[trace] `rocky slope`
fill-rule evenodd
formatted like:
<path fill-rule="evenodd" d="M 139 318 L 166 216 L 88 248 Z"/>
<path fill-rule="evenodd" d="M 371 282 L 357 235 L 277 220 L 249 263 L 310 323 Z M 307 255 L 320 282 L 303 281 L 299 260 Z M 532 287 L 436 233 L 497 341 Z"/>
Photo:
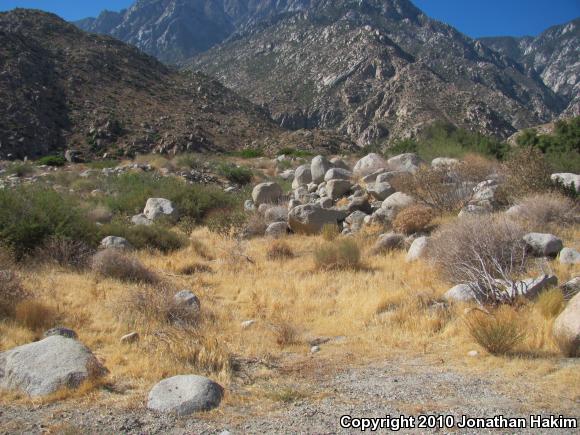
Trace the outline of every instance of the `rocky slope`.
<path fill-rule="evenodd" d="M 34 157 L 72 146 L 92 155 L 161 151 L 237 149 L 251 144 L 257 139 L 266 146 L 283 133 L 262 110 L 227 89 L 215 80 L 198 73 L 176 72 L 130 46 L 107 36 L 89 35 L 54 15 L 21 9 L 0 14 L 0 130 L 0 158 Z"/>
<path fill-rule="evenodd" d="M 529 75 L 538 75 L 546 85 L 566 101 L 567 107 L 562 114 L 565 117 L 580 116 L 580 17 L 568 23 L 550 28 L 537 37 L 524 37 L 520 38 L 508 37 L 482 38 L 481 42 L 487 46 L 513 59 L 522 64 Z"/>
<path fill-rule="evenodd" d="M 88 18 L 74 23 L 81 28 L 90 32 L 108 34 L 136 46 L 145 52 L 152 55 L 165 62 L 178 63 L 206 50 L 228 38 L 235 31 L 269 16 L 284 12 L 304 9 L 311 0 L 137 0 L 130 8 L 119 12 L 104 11 L 96 18 Z"/>
<path fill-rule="evenodd" d="M 216 76 L 225 84 L 255 102 L 266 106 L 281 125 L 292 128 L 313 127 L 333 128 L 354 138 L 360 146 L 381 143 L 411 135 L 433 120 L 444 120 L 485 133 L 505 138 L 519 129 L 551 120 L 565 108 L 565 102 L 544 85 L 539 78 L 526 74 L 521 65 L 458 32 L 454 28 L 428 18 L 408 0 L 338 0 L 313 0 L 306 10 L 281 14 L 239 32 L 220 45 L 196 57 L 191 68 Z"/>

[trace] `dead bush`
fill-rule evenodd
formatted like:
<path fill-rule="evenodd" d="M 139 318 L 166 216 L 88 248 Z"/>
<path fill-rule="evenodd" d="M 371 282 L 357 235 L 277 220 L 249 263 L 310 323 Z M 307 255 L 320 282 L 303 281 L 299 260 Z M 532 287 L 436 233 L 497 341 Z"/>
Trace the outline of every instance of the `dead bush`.
<path fill-rule="evenodd" d="M 38 331 L 48 329 L 56 325 L 57 321 L 57 312 L 52 308 L 40 302 L 32 300 L 24 300 L 17 305 L 15 311 L 15 321 L 33 331 Z"/>
<path fill-rule="evenodd" d="M 351 239 L 345 239 L 334 242 L 329 242 L 316 249 L 314 254 L 316 267 L 319 269 L 333 270 L 331 269 L 351 269 L 360 267 L 360 261 L 361 255 L 360 250 L 356 242 Z"/>
<path fill-rule="evenodd" d="M 131 255 L 116 249 L 107 249 L 97 253 L 92 257 L 91 266 L 94 272 L 106 278 L 112 278 L 127 282 L 148 283 L 155 283 L 159 280 L 155 274 L 147 269 L 138 259 Z"/>
<path fill-rule="evenodd" d="M 290 246 L 284 241 L 276 240 L 271 242 L 267 250 L 266 256 L 270 260 L 281 260 L 293 258 L 294 254 Z"/>
<path fill-rule="evenodd" d="M 393 227 L 396 232 L 408 235 L 420 232 L 425 231 L 433 219 L 433 213 L 432 209 L 423 205 L 418 204 L 407 207 L 399 212 L 393 222 Z"/>
<path fill-rule="evenodd" d="M 554 193 L 546 193 L 527 196 L 517 203 L 518 208 L 517 217 L 525 221 L 529 227 L 537 231 L 544 229 L 549 229 L 552 225 L 565 226 L 570 226 L 577 222 L 580 212 L 580 208 L 576 202 L 564 196 Z"/>
<path fill-rule="evenodd" d="M 551 191 L 553 187 L 550 179 L 552 171 L 550 165 L 543 154 L 539 149 L 532 147 L 524 147 L 513 151 L 503 165 L 502 172 L 505 182 L 499 190 L 498 195 L 506 198 L 506 200 L 512 200 L 533 194 Z"/>
<path fill-rule="evenodd" d="M 554 288 L 543 292 L 539 295 L 535 303 L 536 307 L 545 318 L 549 319 L 554 318 L 559 315 L 565 306 L 565 299 L 562 290 L 558 288 Z"/>
<path fill-rule="evenodd" d="M 42 263 L 56 264 L 62 267 L 71 267 L 77 269 L 83 269 L 89 266 L 91 257 L 96 251 L 83 241 L 66 239 L 57 237 L 51 237 L 45 241 L 43 245 L 35 250 L 34 257 Z"/>
<path fill-rule="evenodd" d="M 498 171 L 498 163 L 491 161 L 482 156 L 475 154 L 469 154 L 464 156 L 460 164 L 452 168 L 453 169 L 452 173 L 454 178 L 458 181 L 464 182 L 479 183 L 489 179 L 491 175 Z"/>
<path fill-rule="evenodd" d="M 272 324 L 272 329 L 275 335 L 276 341 L 277 344 L 282 347 L 288 346 L 297 343 L 299 334 L 295 326 L 288 321 L 284 320 L 279 320 Z"/>
<path fill-rule="evenodd" d="M 405 193 L 416 199 L 419 203 L 432 208 L 440 212 L 454 212 L 460 210 L 467 202 L 470 198 L 472 193 L 472 189 L 459 180 L 454 180 L 451 176 L 447 168 L 432 168 L 423 166 L 414 174 L 402 174 L 392 179 L 391 184 L 397 191 Z"/>
<path fill-rule="evenodd" d="M 501 306 L 494 312 L 490 314 L 477 310 L 471 311 L 465 320 L 467 328 L 472 338 L 481 346 L 494 355 L 502 355 L 512 351 L 526 337 L 525 326 L 514 309 L 508 306 Z"/>
<path fill-rule="evenodd" d="M 30 297 L 30 293 L 25 290 L 15 272 L 9 269 L 0 270 L 0 318 L 5 317 L 13 317 L 18 304 Z"/>
<path fill-rule="evenodd" d="M 177 268 L 176 272 L 181 275 L 194 275 L 200 273 L 213 273 L 213 269 L 208 265 L 200 263 L 192 263 L 181 266 Z"/>
<path fill-rule="evenodd" d="M 428 249 L 428 254 L 443 275 L 455 284 L 467 283 L 471 286 L 479 302 L 495 304 L 515 301 L 517 294 L 508 290 L 516 288 L 517 277 L 526 269 L 526 246 L 522 239 L 525 233 L 520 225 L 502 216 L 485 215 L 465 217 L 444 225 L 433 237 Z M 501 280 L 508 285 L 502 285 L 498 280 Z"/>
<path fill-rule="evenodd" d="M 201 318 L 201 311 L 198 307 L 181 304 L 175 301 L 174 296 L 176 292 L 172 288 L 163 287 L 144 286 L 134 289 L 130 292 L 128 300 L 123 301 L 123 311 L 127 310 L 134 316 L 136 316 L 145 322 L 149 322 L 153 320 L 163 324 L 171 324 L 183 326 L 188 325 L 192 326 L 198 324 Z"/>

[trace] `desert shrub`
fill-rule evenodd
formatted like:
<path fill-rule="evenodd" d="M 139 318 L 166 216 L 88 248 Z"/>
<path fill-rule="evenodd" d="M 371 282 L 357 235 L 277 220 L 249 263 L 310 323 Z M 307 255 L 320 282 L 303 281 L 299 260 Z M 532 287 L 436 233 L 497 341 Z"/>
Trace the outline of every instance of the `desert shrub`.
<path fill-rule="evenodd" d="M 129 294 L 129 299 L 122 305 L 132 313 L 139 315 L 144 321 L 149 322 L 154 319 L 160 323 L 186 325 L 194 325 L 199 322 L 202 313 L 196 308 L 177 303 L 174 298 L 175 290 L 165 287 L 140 286 L 131 290 Z"/>
<path fill-rule="evenodd" d="M 124 237 L 135 249 L 145 249 L 158 250 L 163 253 L 167 253 L 181 249 L 187 245 L 187 238 L 159 224 L 149 225 L 128 225 L 118 222 L 111 224 L 100 226 L 100 234 L 104 237 L 111 236 Z"/>
<path fill-rule="evenodd" d="M 46 239 L 44 243 L 34 251 L 34 258 L 44 263 L 56 264 L 63 267 L 71 267 L 77 269 L 82 269 L 88 266 L 91 258 L 95 254 L 95 249 L 82 241 L 53 236 Z"/>
<path fill-rule="evenodd" d="M 37 331 L 50 328 L 56 325 L 58 313 L 52 308 L 40 302 L 33 300 L 26 300 L 21 302 L 16 306 L 14 319 L 20 324 L 33 331 Z"/>
<path fill-rule="evenodd" d="M 335 241 L 333 240 L 337 239 L 340 234 L 340 232 L 339 227 L 335 224 L 324 224 L 322 228 L 321 234 L 323 239 L 328 242 Z"/>
<path fill-rule="evenodd" d="M 428 249 L 429 256 L 443 275 L 455 284 L 465 283 L 471 286 L 479 302 L 495 304 L 514 301 L 517 296 L 506 291 L 504 287 L 495 280 L 499 279 L 504 280 L 510 288 L 514 286 L 518 277 L 526 268 L 526 246 L 522 239 L 525 233 L 521 226 L 503 216 L 485 215 L 481 216 L 467 216 L 442 226 L 434 235 Z"/>
<path fill-rule="evenodd" d="M 96 273 L 106 278 L 113 278 L 125 282 L 148 283 L 154 283 L 158 281 L 157 276 L 149 270 L 136 258 L 117 249 L 106 249 L 95 254 L 92 259 L 91 264 L 92 270 Z"/>
<path fill-rule="evenodd" d="M 253 174 L 251 170 L 245 167 L 238 166 L 230 164 L 223 164 L 218 167 L 218 173 L 227 179 L 232 183 L 240 185 L 244 185 L 249 184 L 252 180 Z"/>
<path fill-rule="evenodd" d="M 408 194 L 422 204 L 432 208 L 440 212 L 452 212 L 460 210 L 466 203 L 471 196 L 472 190 L 463 186 L 461 182 L 452 180 L 445 168 L 432 168 L 425 166 L 419 169 L 415 174 L 408 173 L 397 176 L 391 182 L 392 186 L 398 191 Z"/>
<path fill-rule="evenodd" d="M 30 297 L 30 293 L 23 287 L 20 280 L 14 271 L 10 269 L 9 265 L 2 261 L 0 265 L 0 318 L 5 317 L 12 317 L 18 304 Z"/>
<path fill-rule="evenodd" d="M 180 179 L 172 177 L 162 177 L 158 175 L 149 173 L 129 173 L 116 177 L 109 177 L 106 182 L 106 190 L 111 193 L 107 196 L 106 204 L 113 213 L 129 216 L 142 212 L 148 198 L 154 197 L 170 199 L 176 206 L 182 217 L 189 217 L 196 220 L 201 220 L 211 209 L 230 207 L 237 199 L 225 193 L 220 189 L 216 187 L 193 184 L 189 184 Z"/>
<path fill-rule="evenodd" d="M 557 288 L 555 288 L 542 292 L 538 297 L 535 303 L 536 307 L 544 317 L 548 319 L 553 318 L 559 315 L 565 306 L 565 298 L 563 293 L 561 289 Z"/>
<path fill-rule="evenodd" d="M 96 246 L 98 239 L 97 227 L 87 219 L 72 197 L 58 193 L 53 190 L 39 187 L 24 186 L 14 189 L 0 190 L 0 242 L 12 250 L 18 261 L 41 245 L 50 237 L 54 237 L 85 242 L 88 246 Z"/>
<path fill-rule="evenodd" d="M 552 170 L 541 151 L 536 148 L 529 147 L 513 150 L 503 164 L 503 174 L 505 178 L 505 182 L 501 188 L 502 194 L 508 199 L 513 199 L 520 198 L 527 195 L 550 191 L 552 188 L 551 176 Z"/>
<path fill-rule="evenodd" d="M 36 162 L 37 165 L 43 165 L 55 167 L 61 167 L 65 165 L 67 161 L 66 160 L 63 156 L 59 156 L 53 155 L 51 156 L 46 156 L 39 159 Z"/>
<path fill-rule="evenodd" d="M 555 193 L 538 194 L 526 196 L 516 204 L 519 206 L 518 217 L 527 222 L 528 226 L 537 230 L 549 228 L 553 225 L 568 226 L 572 225 L 577 222 L 577 217 L 580 212 L 578 204 L 574 201 L 568 198 Z"/>
<path fill-rule="evenodd" d="M 272 242 L 268 247 L 266 255 L 269 260 L 280 260 L 292 258 L 295 256 L 290 246 L 284 241 L 276 240 Z"/>
<path fill-rule="evenodd" d="M 283 347 L 291 345 L 297 343 L 299 334 L 296 328 L 293 324 L 286 320 L 276 320 L 272 325 L 272 329 L 275 335 L 276 342 L 279 346 Z"/>
<path fill-rule="evenodd" d="M 104 159 L 102 160 L 92 161 L 86 163 L 86 166 L 92 169 L 98 169 L 113 168 L 118 166 L 120 162 L 118 161 L 120 160 L 108 159 Z"/>
<path fill-rule="evenodd" d="M 360 267 L 361 254 L 357 243 L 351 239 L 345 239 L 332 242 L 328 242 L 315 250 L 314 257 L 317 268 L 322 269 L 350 269 Z"/>
<path fill-rule="evenodd" d="M 525 339 L 525 327 L 514 309 L 508 306 L 502 306 L 490 314 L 476 310 L 469 313 L 465 321 L 468 330 L 472 338 L 481 346 L 494 355 L 502 355 L 511 351 Z"/>
<path fill-rule="evenodd" d="M 18 177 L 25 177 L 33 175 L 35 173 L 35 169 L 30 163 L 26 162 L 17 162 L 10 164 L 6 170 L 7 174 L 14 175 Z"/>
<path fill-rule="evenodd" d="M 113 219 L 113 215 L 111 211 L 105 206 L 99 205 L 92 209 L 87 212 L 87 216 L 92 222 L 97 223 L 109 223 Z"/>
<path fill-rule="evenodd" d="M 238 235 L 243 232 L 245 224 L 250 221 L 250 215 L 242 210 L 229 208 L 222 209 L 216 209 L 209 212 L 203 222 L 211 232 L 225 236 L 232 235 Z M 259 220 L 255 213 L 251 215 L 252 221 L 257 223 Z M 252 228 L 258 224 L 251 224 Z M 263 235 L 264 231 L 260 234 Z"/>
<path fill-rule="evenodd" d="M 464 156 L 460 163 L 456 167 L 452 168 L 452 177 L 459 182 L 469 182 L 478 183 L 487 180 L 490 176 L 498 171 L 499 166 L 497 162 L 476 154 L 471 154 L 471 153 Z"/>
<path fill-rule="evenodd" d="M 425 231 L 433 219 L 433 212 L 431 208 L 419 204 L 417 205 L 412 205 L 400 211 L 397 215 L 393 222 L 393 227 L 396 232 L 410 235 L 419 232 Z"/>
<path fill-rule="evenodd" d="M 290 156 L 288 157 L 305 158 L 310 157 L 314 155 L 311 151 L 303 150 L 290 147 L 282 147 L 277 153 L 278 156 L 283 155 Z"/>

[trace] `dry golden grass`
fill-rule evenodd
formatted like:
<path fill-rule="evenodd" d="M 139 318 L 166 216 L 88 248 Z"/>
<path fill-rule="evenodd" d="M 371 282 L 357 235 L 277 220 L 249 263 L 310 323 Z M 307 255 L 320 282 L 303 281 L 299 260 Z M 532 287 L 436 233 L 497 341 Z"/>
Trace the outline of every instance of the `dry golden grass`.
<path fill-rule="evenodd" d="M 404 251 L 380 256 L 368 256 L 376 235 L 367 230 L 355 238 L 365 261 L 365 269 L 316 270 L 313 253 L 326 242 L 320 237 L 292 236 L 284 240 L 295 254 L 293 258 L 274 262 L 268 260 L 268 248 L 272 242 L 264 238 L 241 242 L 200 229 L 191 234 L 196 244 L 164 256 L 148 252 L 137 253 L 139 260 L 149 269 L 161 277 L 166 288 L 191 289 L 199 298 L 203 307 L 199 322 L 189 326 L 176 325 L 157 315 L 127 309 L 127 298 L 136 292 L 156 290 L 156 286 L 125 282 L 95 275 L 91 272 L 48 267 L 22 275 L 24 287 L 32 290 L 39 301 L 55 306 L 59 314 L 59 324 L 72 328 L 110 371 L 107 381 L 119 394 L 106 394 L 100 388 L 88 390 L 82 398 L 72 393 L 75 402 L 90 404 L 98 396 L 101 404 L 130 407 L 141 404 L 149 389 L 162 378 L 187 373 L 206 374 L 227 387 L 237 376 L 238 361 L 253 360 L 284 367 L 289 354 L 309 358 L 310 339 L 318 337 L 345 337 L 335 343 L 324 346 L 324 351 L 317 355 L 317 370 L 325 370 L 366 363 L 399 355 L 421 355 L 463 370 L 478 371 L 500 370 L 507 378 L 525 375 L 546 391 L 537 401 L 560 396 L 579 397 L 580 374 L 576 368 L 561 364 L 561 355 L 551 336 L 552 319 L 546 319 L 533 303 L 522 307 L 520 313 L 529 328 L 515 355 L 500 357 L 485 354 L 478 358 L 465 357 L 476 346 L 463 321 L 463 306 L 448 306 L 436 303 L 449 287 L 425 262 L 406 263 Z M 0 320 L 0 351 L 33 341 L 39 334 L 12 320 Z M 272 383 L 283 378 L 287 386 L 295 372 L 264 369 L 255 375 L 254 381 Z M 562 282 L 578 273 L 578 267 L 564 267 L 553 261 L 551 266 Z M 178 273 L 191 265 L 208 264 L 214 272 L 196 271 L 191 275 Z M 120 337 L 132 331 L 139 332 L 141 339 L 134 344 L 120 344 Z M 250 399 L 231 394 L 225 401 L 262 400 L 260 396 Z M 564 235 L 568 241 L 578 239 L 579 230 L 570 230 Z M 28 401 L 22 397 L 3 395 L 0 401 Z M 291 400 L 295 393 L 281 391 L 279 401 Z M 249 319 L 257 320 L 250 328 L 243 329 L 240 324 Z M 301 364 L 300 376 L 308 376 Z"/>
<path fill-rule="evenodd" d="M 514 348 L 522 342 L 526 336 L 526 325 L 522 320 L 522 316 L 513 308 L 509 306 L 502 306 L 490 314 L 479 310 L 474 310 L 467 314 L 465 321 L 468 331 L 475 341 L 493 355 L 503 355 L 514 350 Z"/>

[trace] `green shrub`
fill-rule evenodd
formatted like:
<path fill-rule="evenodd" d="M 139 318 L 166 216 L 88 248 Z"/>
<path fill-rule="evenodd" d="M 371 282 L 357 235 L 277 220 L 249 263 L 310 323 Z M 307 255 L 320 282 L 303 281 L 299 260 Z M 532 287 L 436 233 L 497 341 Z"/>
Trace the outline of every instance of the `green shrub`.
<path fill-rule="evenodd" d="M 26 162 L 15 162 L 10 165 L 7 169 L 7 174 L 11 175 L 15 175 L 18 177 L 24 177 L 33 175 L 35 173 L 35 169 L 30 163 Z"/>
<path fill-rule="evenodd" d="M 107 159 L 103 160 L 99 160 L 86 163 L 86 166 L 92 169 L 98 169 L 113 168 L 119 165 L 119 160 L 111 159 Z"/>
<path fill-rule="evenodd" d="M 165 253 L 179 250 L 187 245 L 187 239 L 183 236 L 160 225 L 153 225 L 149 226 L 143 225 L 130 226 L 117 222 L 101 226 L 100 231 L 102 237 L 112 236 L 123 237 L 136 249 L 155 249 Z"/>
<path fill-rule="evenodd" d="M 223 209 L 217 209 L 210 211 L 204 220 L 204 223 L 211 232 L 222 235 L 236 235 L 241 233 L 249 218 L 249 215 L 242 210 L 229 208 L 225 208 Z"/>
<path fill-rule="evenodd" d="M 0 242 L 12 250 L 16 258 L 20 260 L 24 256 L 43 244 L 51 235 L 66 239 L 82 241 L 91 246 L 96 246 L 98 239 L 98 233 L 96 225 L 89 221 L 73 199 L 67 196 L 46 188 L 24 186 L 13 189 L 0 190 Z"/>
<path fill-rule="evenodd" d="M 52 155 L 54 156 L 46 156 L 41 158 L 36 161 L 36 164 L 40 166 L 43 165 L 57 167 L 61 167 L 65 165 L 67 161 L 64 157 L 60 156 Z"/>
<path fill-rule="evenodd" d="M 174 161 L 175 161 L 176 166 L 181 168 L 196 169 L 200 167 L 201 163 L 199 159 L 195 154 L 188 153 L 186 154 L 182 154 L 176 157 Z"/>
<path fill-rule="evenodd" d="M 230 207 L 237 199 L 231 195 L 226 194 L 220 188 L 193 184 L 188 184 L 183 180 L 171 177 L 162 177 L 155 174 L 145 173 L 126 174 L 108 179 L 106 189 L 110 194 L 106 199 L 106 204 L 113 213 L 128 216 L 142 212 L 148 198 L 155 197 L 170 199 L 176 206 L 182 217 L 188 217 L 199 221 L 211 210 L 217 208 Z"/>
<path fill-rule="evenodd" d="M 505 162 L 503 170 L 506 180 L 498 193 L 509 200 L 517 199 L 529 195 L 547 192 L 553 190 L 553 185 L 551 181 L 551 167 L 545 157 L 539 149 L 531 147 L 512 150 Z"/>
<path fill-rule="evenodd" d="M 335 242 L 329 242 L 316 249 L 314 255 L 316 265 L 318 269 L 352 269 L 360 267 L 360 261 L 361 253 L 355 241 L 350 239 L 346 239 Z"/>
<path fill-rule="evenodd" d="M 252 181 L 253 173 L 249 168 L 232 165 L 227 164 L 223 164 L 218 167 L 218 173 L 226 178 L 231 182 L 240 185 L 244 185 L 248 184 Z"/>

